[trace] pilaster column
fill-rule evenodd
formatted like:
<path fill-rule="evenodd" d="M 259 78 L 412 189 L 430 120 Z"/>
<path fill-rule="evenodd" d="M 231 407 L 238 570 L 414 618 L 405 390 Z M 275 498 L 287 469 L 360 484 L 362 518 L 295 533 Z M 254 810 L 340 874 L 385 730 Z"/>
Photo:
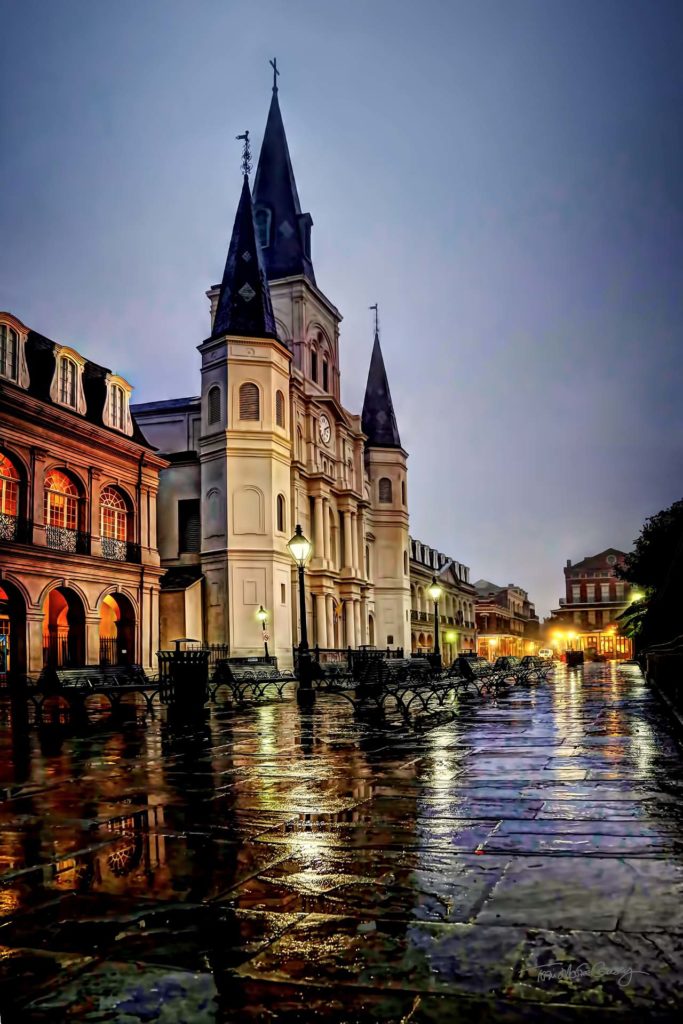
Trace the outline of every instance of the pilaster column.
<path fill-rule="evenodd" d="M 329 646 L 328 641 L 326 603 L 326 598 L 324 594 L 315 594 L 316 608 L 316 644 L 324 648 Z M 316 498 L 316 507 L 318 500 Z"/>
<path fill-rule="evenodd" d="M 368 644 L 368 604 L 366 598 L 362 598 L 360 602 L 360 618 L 361 616 L 360 641 L 363 644 Z"/>
<path fill-rule="evenodd" d="M 331 538 L 329 504 L 328 500 L 323 500 L 323 519 L 324 525 L 323 529 L 324 541 L 324 558 L 329 561 L 331 558 Z"/>
<path fill-rule="evenodd" d="M 360 575 L 360 569 L 358 543 L 358 526 L 356 513 L 351 513 L 352 537 L 352 559 L 351 563 L 355 575 Z"/>
<path fill-rule="evenodd" d="M 356 599 L 353 602 L 354 624 L 356 646 L 363 642 L 362 640 L 361 619 L 361 604 L 360 600 Z"/>
<path fill-rule="evenodd" d="M 353 603 L 351 600 L 347 600 L 344 605 L 344 609 L 346 636 L 346 646 L 356 648 L 355 627 L 353 609 Z"/>
<path fill-rule="evenodd" d="M 333 648 L 335 645 L 334 613 L 333 600 L 331 596 L 328 596 L 326 600 L 327 616 L 327 624 L 328 646 Z"/>
<path fill-rule="evenodd" d="M 26 672 L 37 675 L 43 670 L 43 641 L 44 615 L 41 609 L 40 611 L 27 611 L 26 618 L 27 637 L 26 660 Z"/>
<path fill-rule="evenodd" d="M 324 541 L 324 516 L 323 499 L 317 496 L 314 500 L 314 542 L 315 546 L 314 551 L 314 555 L 322 560 L 325 556 Z"/>
<path fill-rule="evenodd" d="M 352 526 L 351 513 L 346 510 L 343 514 L 344 542 L 344 556 L 342 568 L 351 568 L 353 564 Z"/>
<path fill-rule="evenodd" d="M 100 665 L 100 617 L 98 613 L 97 615 L 86 615 L 85 620 L 85 665 Z"/>
<path fill-rule="evenodd" d="M 358 554 L 357 563 L 358 575 L 362 578 L 366 578 L 365 563 L 365 540 L 364 517 L 362 510 L 359 510 L 357 516 L 357 534 Z"/>

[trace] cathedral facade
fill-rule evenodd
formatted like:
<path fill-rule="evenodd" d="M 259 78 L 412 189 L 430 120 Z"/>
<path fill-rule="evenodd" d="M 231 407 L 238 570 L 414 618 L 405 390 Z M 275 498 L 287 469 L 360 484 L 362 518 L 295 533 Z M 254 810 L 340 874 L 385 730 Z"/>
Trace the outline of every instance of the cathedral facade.
<path fill-rule="evenodd" d="M 306 576 L 309 639 L 323 649 L 366 645 L 411 648 L 411 609 L 407 458 L 400 439 L 377 330 L 371 353 L 364 406 L 360 416 L 342 406 L 340 390 L 340 312 L 316 283 L 311 253 L 312 217 L 301 208 L 279 105 L 275 84 L 252 193 L 245 173 L 222 281 L 209 290 L 211 330 L 199 347 L 202 359 L 200 396 L 135 405 L 133 412 L 145 435 L 170 463 L 161 476 L 158 511 L 159 552 L 166 571 L 161 590 L 161 647 L 180 636 L 228 646 L 233 657 L 262 653 L 264 634 L 256 612 L 265 608 L 270 651 L 286 665 L 300 636 L 296 574 L 286 545 L 298 523 L 314 545 Z"/>

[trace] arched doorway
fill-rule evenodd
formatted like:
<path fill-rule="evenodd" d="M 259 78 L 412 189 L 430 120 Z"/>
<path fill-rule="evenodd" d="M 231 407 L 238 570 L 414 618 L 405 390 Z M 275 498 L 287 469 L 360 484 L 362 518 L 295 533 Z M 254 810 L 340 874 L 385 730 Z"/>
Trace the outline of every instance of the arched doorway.
<path fill-rule="evenodd" d="M 100 665 L 120 665 L 133 664 L 135 660 L 135 612 L 129 599 L 124 594 L 106 595 L 103 600 L 100 611 L 100 626 L 99 630 L 100 646 Z"/>
<path fill-rule="evenodd" d="M 374 648 L 375 645 L 375 625 L 374 616 L 371 612 L 368 617 L 369 637 L 369 645 Z"/>
<path fill-rule="evenodd" d="M 26 672 L 26 612 L 24 599 L 20 591 L 8 581 L 2 580 L 0 584 L 0 683 L 5 684 L 10 673 L 20 674 Z"/>
<path fill-rule="evenodd" d="M 60 587 L 49 592 L 43 607 L 44 614 L 43 637 L 43 665 L 56 668 L 63 667 L 82 667 L 85 662 L 85 615 L 82 602 L 78 594 L 73 589 Z"/>

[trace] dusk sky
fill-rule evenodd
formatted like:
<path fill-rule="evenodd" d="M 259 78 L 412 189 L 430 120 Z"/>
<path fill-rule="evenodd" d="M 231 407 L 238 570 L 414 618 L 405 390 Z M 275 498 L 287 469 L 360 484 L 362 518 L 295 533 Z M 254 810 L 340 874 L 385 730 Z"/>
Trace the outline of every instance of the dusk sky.
<path fill-rule="evenodd" d="M 469 0 L 279 0 L 142 0 L 1 0 L 3 55 L 0 65 L 0 304 L 30 327 L 121 373 L 135 385 L 135 402 L 199 393 L 198 346 L 210 329 L 206 289 L 220 279 L 241 184 L 239 132 L 251 129 L 256 161 L 270 100 L 270 57 L 278 57 L 280 100 L 302 207 L 313 215 L 313 258 L 318 284 L 342 312 L 342 400 L 350 410 L 360 412 L 372 345 L 371 303 L 379 302 L 382 344 L 403 444 L 408 451 L 411 534 L 471 566 L 471 576 L 526 587 L 543 617 L 563 592 L 563 565 L 610 546 L 629 549 L 646 517 L 682 497 L 683 390 L 683 3 L 597 0 Z"/>

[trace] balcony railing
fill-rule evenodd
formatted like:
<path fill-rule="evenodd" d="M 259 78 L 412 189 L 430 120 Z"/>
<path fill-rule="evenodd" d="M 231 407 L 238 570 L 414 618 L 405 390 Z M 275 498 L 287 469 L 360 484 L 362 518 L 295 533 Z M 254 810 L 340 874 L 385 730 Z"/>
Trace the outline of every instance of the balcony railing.
<path fill-rule="evenodd" d="M 85 554 L 89 554 L 90 550 L 90 534 L 79 531 L 51 525 L 47 525 L 45 529 L 47 546 L 53 549 L 67 553 Z"/>
<path fill-rule="evenodd" d="M 101 542 L 102 554 L 104 558 L 115 561 L 140 563 L 140 545 L 126 541 L 116 539 L 112 538 L 102 537 Z"/>
<path fill-rule="evenodd" d="M 0 513 L 0 542 L 11 542 L 28 543 L 30 538 L 31 528 L 31 522 L 20 516 L 11 515 L 7 513 Z"/>

